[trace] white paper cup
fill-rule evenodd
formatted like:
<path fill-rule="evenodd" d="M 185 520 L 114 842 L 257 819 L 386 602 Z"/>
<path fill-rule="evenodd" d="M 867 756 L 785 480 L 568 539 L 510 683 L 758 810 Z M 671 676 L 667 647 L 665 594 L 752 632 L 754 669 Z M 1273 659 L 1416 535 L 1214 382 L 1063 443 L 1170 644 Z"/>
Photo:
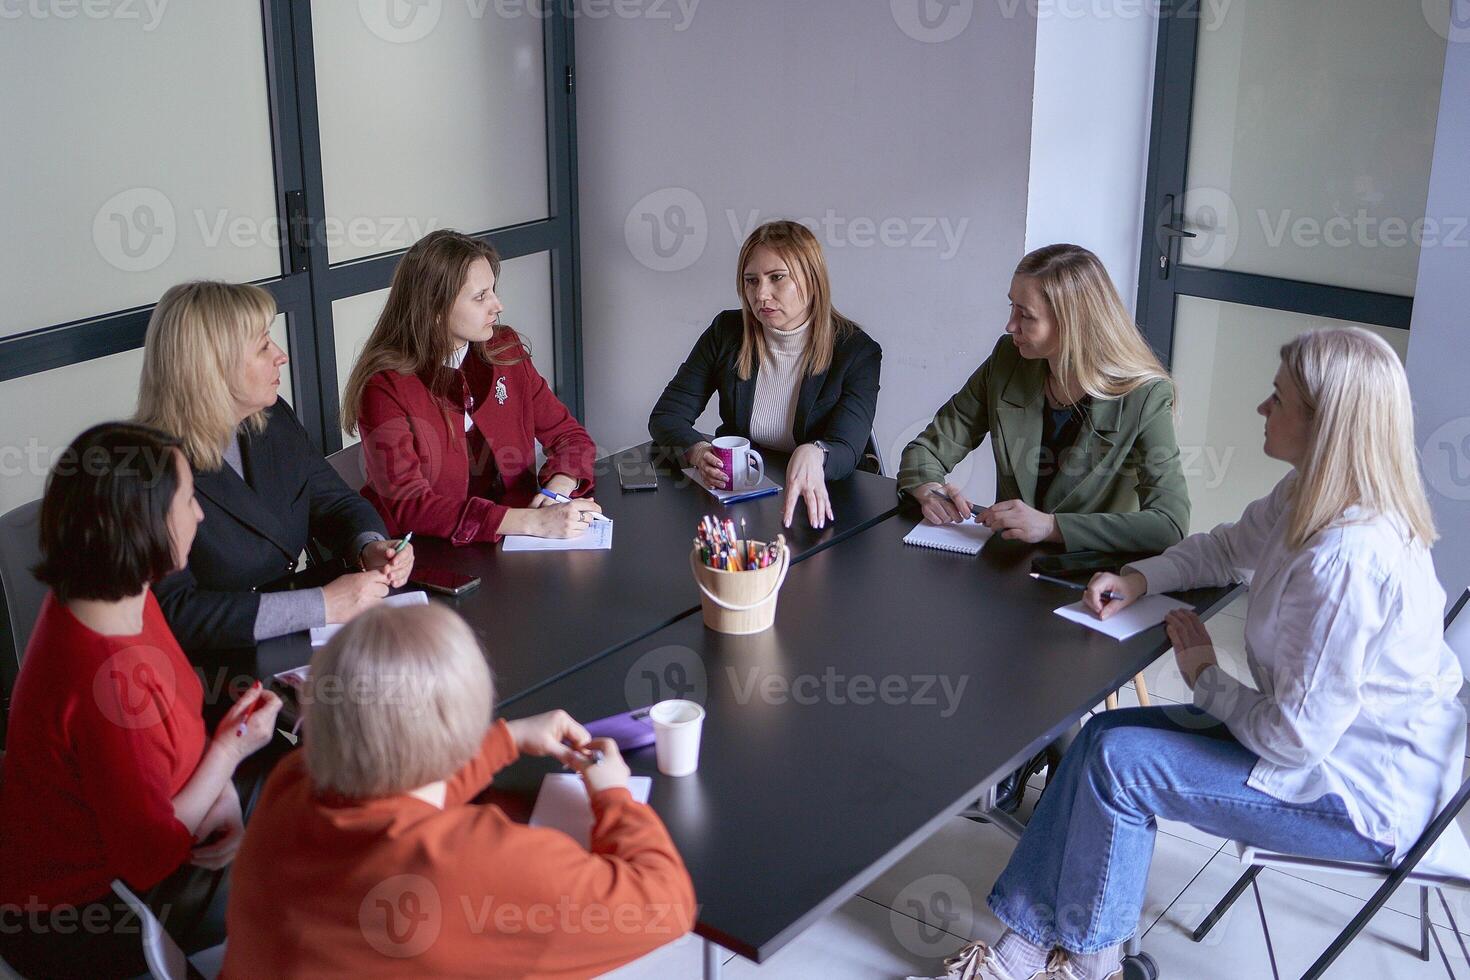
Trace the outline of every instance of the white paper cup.
<path fill-rule="evenodd" d="M 654 728 L 657 766 L 662 774 L 670 776 L 686 776 L 696 771 L 705 709 L 694 701 L 676 699 L 659 702 L 651 708 L 649 716 Z"/>

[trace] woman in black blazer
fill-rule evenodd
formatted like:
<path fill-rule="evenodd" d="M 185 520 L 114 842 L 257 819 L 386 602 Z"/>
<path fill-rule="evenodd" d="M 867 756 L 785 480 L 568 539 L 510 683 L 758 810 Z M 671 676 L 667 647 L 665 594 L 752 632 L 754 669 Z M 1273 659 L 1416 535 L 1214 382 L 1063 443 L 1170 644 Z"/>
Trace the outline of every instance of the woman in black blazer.
<path fill-rule="evenodd" d="M 879 385 L 882 347 L 833 308 L 827 269 L 819 242 L 807 228 L 791 221 L 762 224 L 745 240 L 739 258 L 741 308 L 718 314 L 659 398 L 650 416 L 649 431 L 656 444 L 678 450 L 709 484 L 722 487 L 726 480 L 710 444 L 692 427 L 713 393 L 718 392 L 721 421 L 716 436 L 738 435 L 764 446 L 791 453 L 786 476 L 783 522 L 789 526 L 798 501 L 804 501 L 811 526 L 821 528 L 833 515 L 826 482 L 847 477 L 855 469 L 871 436 Z"/>
<path fill-rule="evenodd" d="M 173 633 L 186 651 L 248 647 L 270 637 L 348 620 L 406 581 L 413 562 L 412 548 L 385 540 L 384 526 L 369 501 L 350 489 L 315 448 L 288 405 L 276 396 L 285 355 L 268 334 L 277 309 L 271 294 L 255 286 L 193 281 L 169 289 L 153 311 L 146 336 L 137 420 L 178 437 L 195 471 L 195 493 L 204 515 L 185 567 L 159 581 L 153 589 Z M 296 576 L 297 559 L 312 540 L 347 562 L 348 575 L 339 562 Z"/>

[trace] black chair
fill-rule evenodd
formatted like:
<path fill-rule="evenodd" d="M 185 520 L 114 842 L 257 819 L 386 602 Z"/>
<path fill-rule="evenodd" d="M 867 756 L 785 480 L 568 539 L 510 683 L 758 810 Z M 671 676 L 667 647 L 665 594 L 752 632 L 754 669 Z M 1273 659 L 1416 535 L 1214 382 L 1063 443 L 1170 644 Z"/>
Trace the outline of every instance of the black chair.
<path fill-rule="evenodd" d="M 1470 851 L 1455 821 L 1470 798 L 1470 779 L 1466 779 L 1446 807 L 1433 820 L 1397 865 L 1320 859 L 1262 851 L 1237 841 L 1241 861 L 1249 867 L 1191 935 L 1192 941 L 1200 943 L 1248 886 L 1252 889 L 1259 912 L 1274 978 L 1280 978 L 1265 912 L 1256 878 L 1267 867 L 1331 872 L 1382 879 L 1379 889 L 1303 975 L 1303 980 L 1320 978 L 1394 893 L 1406 881 L 1419 886 L 1421 926 L 1419 958 L 1429 961 L 1431 937 L 1451 978 L 1455 975 L 1430 915 L 1430 892 L 1434 891 L 1442 905 L 1462 954 L 1470 961 L 1470 951 L 1458 929 L 1442 888 L 1470 889 Z M 1470 677 L 1470 615 L 1461 615 L 1470 597 L 1469 589 L 1465 590 L 1445 620 L 1445 639 Z M 1418 868 L 1436 845 L 1441 845 L 1435 856 L 1434 867 Z"/>
<path fill-rule="evenodd" d="M 38 521 L 41 501 L 35 500 L 15 508 L 0 518 L 0 745 L 3 745 L 4 722 L 7 718 L 11 695 L 18 673 L 20 663 L 48 588 L 32 576 L 30 569 L 40 561 Z"/>
<path fill-rule="evenodd" d="M 882 476 L 884 472 L 880 451 L 874 435 L 870 434 L 868 441 L 856 465 L 856 469 Z"/>
<path fill-rule="evenodd" d="M 337 473 L 352 490 L 360 492 L 367 482 L 363 460 L 362 442 L 357 442 L 328 456 L 327 460 Z"/>

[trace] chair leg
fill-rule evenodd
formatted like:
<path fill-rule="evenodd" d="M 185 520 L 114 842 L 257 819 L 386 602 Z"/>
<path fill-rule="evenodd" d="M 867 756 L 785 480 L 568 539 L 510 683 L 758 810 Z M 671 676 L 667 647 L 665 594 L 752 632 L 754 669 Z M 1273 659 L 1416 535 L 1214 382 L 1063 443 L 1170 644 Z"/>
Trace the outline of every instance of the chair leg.
<path fill-rule="evenodd" d="M 1269 959 L 1274 980 L 1280 980 L 1279 970 L 1274 954 L 1274 947 L 1271 937 L 1262 899 L 1255 878 L 1252 878 L 1250 883 L 1258 910 Z"/>
<path fill-rule="evenodd" d="M 1152 706 L 1144 675 L 1141 673 L 1135 675 L 1134 680 L 1138 700 L 1140 705 L 1144 707 Z"/>
<path fill-rule="evenodd" d="M 1201 942 L 1234 903 L 1243 891 L 1252 884 L 1262 869 L 1258 866 L 1253 866 L 1246 871 L 1232 886 L 1191 935 L 1192 942 Z"/>
<path fill-rule="evenodd" d="M 1117 709 L 1119 705 L 1118 696 L 1116 692 L 1108 694 L 1105 700 L 1105 705 L 1107 710 L 1113 710 Z"/>
<path fill-rule="evenodd" d="M 1420 958 L 1426 962 L 1430 961 L 1430 935 L 1429 886 L 1420 886 L 1421 945 L 1420 950 Z"/>
<path fill-rule="evenodd" d="M 1442 889 L 1435 888 L 1448 920 L 1450 930 L 1458 942 L 1462 956 L 1470 963 L 1470 950 L 1467 946 L 1464 937 L 1461 933 Z M 1439 943 L 1438 934 L 1435 932 L 1435 942 Z M 1446 965 L 1448 970 L 1448 962 L 1446 958 Z M 1443 949 L 1440 953 L 1443 957 Z M 1450 974 L 1453 978 L 1453 970 Z"/>

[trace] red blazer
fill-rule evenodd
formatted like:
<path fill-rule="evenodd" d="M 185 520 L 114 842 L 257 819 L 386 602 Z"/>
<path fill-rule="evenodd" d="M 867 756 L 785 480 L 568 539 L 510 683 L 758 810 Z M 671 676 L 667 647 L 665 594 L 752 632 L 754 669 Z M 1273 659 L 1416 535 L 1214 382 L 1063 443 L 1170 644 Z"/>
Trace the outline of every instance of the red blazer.
<path fill-rule="evenodd" d="M 193 775 L 205 747 L 202 685 L 169 629 L 151 590 L 145 600 L 142 633 L 129 636 L 103 636 L 89 629 L 49 592 L 29 641 L 14 690 L 0 794 L 0 903 L 26 909 L 27 903 L 82 904 L 109 896 L 111 879 L 122 878 L 140 892 L 161 881 L 188 859 L 193 836 L 174 815 L 172 800 Z"/>
<path fill-rule="evenodd" d="M 474 427 L 465 432 L 465 404 L 434 399 L 425 376 L 386 371 L 373 376 L 365 387 L 359 415 L 367 483 L 362 492 L 373 503 L 393 537 L 410 531 L 449 539 L 454 545 L 499 540 L 500 523 L 508 509 L 528 507 L 542 483 L 560 472 L 581 481 L 574 496 L 588 495 L 593 489 L 594 442 L 536 371 L 530 357 L 510 366 L 489 365 L 472 352 L 451 379 L 450 392 L 467 391 Z M 547 458 L 538 475 L 535 469 L 535 442 L 540 441 Z"/>

